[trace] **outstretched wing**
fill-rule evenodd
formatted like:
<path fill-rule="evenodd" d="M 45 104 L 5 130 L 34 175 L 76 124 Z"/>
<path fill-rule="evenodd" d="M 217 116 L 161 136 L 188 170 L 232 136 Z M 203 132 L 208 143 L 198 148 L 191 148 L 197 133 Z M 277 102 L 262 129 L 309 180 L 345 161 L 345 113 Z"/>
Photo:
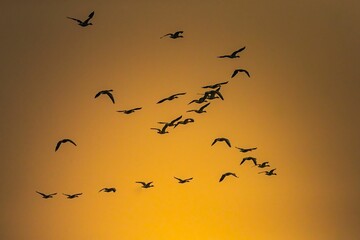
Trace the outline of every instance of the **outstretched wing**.
<path fill-rule="evenodd" d="M 62 141 L 60 141 L 56 144 L 55 151 L 57 151 L 62 143 Z"/>
<path fill-rule="evenodd" d="M 231 147 L 231 143 L 230 143 L 229 139 L 226 138 L 224 139 L 228 146 Z"/>
<path fill-rule="evenodd" d="M 199 109 L 201 111 L 205 109 L 210 103 L 208 103 L 206 104 Z"/>
<path fill-rule="evenodd" d="M 95 96 L 95 98 L 99 97 L 103 92 L 104 91 L 102 91 L 98 92 Z"/>
<path fill-rule="evenodd" d="M 100 192 L 106 190 L 104 189 L 106 188 L 102 188 L 102 189 L 98 191 Z"/>
<path fill-rule="evenodd" d="M 233 52 L 232 55 L 236 55 L 238 53 L 244 50 L 246 48 L 244 47 L 242 48 L 241 48 L 238 50 Z"/>
<path fill-rule="evenodd" d="M 216 138 L 211 145 L 212 147 L 218 140 L 218 138 Z"/>
<path fill-rule="evenodd" d="M 143 182 L 138 181 L 138 182 L 135 183 L 139 183 L 143 185 L 144 187 L 146 184 L 147 183 Z"/>
<path fill-rule="evenodd" d="M 169 98 L 163 98 L 165 99 L 161 99 L 161 100 L 157 102 L 157 104 L 161 103 L 167 100 L 169 100 Z"/>
<path fill-rule="evenodd" d="M 35 192 L 43 196 L 44 197 L 48 196 L 47 195 L 43 193 L 37 191 Z"/>
<path fill-rule="evenodd" d="M 219 182 L 222 182 L 227 175 L 228 174 L 224 174 L 220 177 Z"/>
<path fill-rule="evenodd" d="M 165 36 L 159 37 L 162 38 L 168 36 L 172 36 L 173 34 L 172 33 L 168 33 L 168 34 L 163 35 Z"/>
<path fill-rule="evenodd" d="M 82 23 L 82 21 L 78 19 L 70 17 L 66 17 L 72 20 L 79 22 L 77 23 Z"/>
<path fill-rule="evenodd" d="M 182 115 L 178 117 L 170 122 L 170 125 L 172 125 L 176 122 L 182 118 Z"/>
<path fill-rule="evenodd" d="M 66 142 L 70 142 L 71 143 L 75 146 L 77 146 L 75 142 L 70 139 L 65 139 Z"/>
<path fill-rule="evenodd" d="M 84 22 L 86 25 L 89 21 L 94 15 L 94 11 L 90 13 L 88 17 L 89 18 L 84 21 Z"/>
<path fill-rule="evenodd" d="M 114 104 L 115 104 L 115 101 L 113 95 L 108 91 L 106 92 L 105 92 L 109 97 Z"/>

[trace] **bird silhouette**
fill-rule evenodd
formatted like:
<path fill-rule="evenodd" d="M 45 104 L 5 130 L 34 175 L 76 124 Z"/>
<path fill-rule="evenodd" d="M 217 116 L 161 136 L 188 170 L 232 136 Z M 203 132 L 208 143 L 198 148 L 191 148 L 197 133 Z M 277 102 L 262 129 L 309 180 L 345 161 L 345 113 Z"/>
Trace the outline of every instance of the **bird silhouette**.
<path fill-rule="evenodd" d="M 188 103 L 188 105 L 192 103 L 195 103 L 200 104 L 206 102 L 207 102 L 205 96 L 202 97 L 198 99 L 195 99 Z"/>
<path fill-rule="evenodd" d="M 178 31 L 174 33 L 170 33 L 163 35 L 165 36 L 159 37 L 162 38 L 168 36 L 169 36 L 169 38 L 175 39 L 179 38 L 183 38 L 182 33 L 183 35 L 183 31 Z"/>
<path fill-rule="evenodd" d="M 194 119 L 192 118 L 188 118 L 182 121 L 177 122 L 174 126 L 175 129 L 179 124 L 185 125 L 189 123 L 193 123 L 194 121 Z"/>
<path fill-rule="evenodd" d="M 142 188 L 148 188 L 153 187 L 155 186 L 151 184 L 154 182 L 146 182 L 148 183 L 139 181 L 135 183 L 138 183 L 142 184 Z"/>
<path fill-rule="evenodd" d="M 137 107 L 139 108 L 135 108 L 126 110 L 119 110 L 116 112 L 123 112 L 125 114 L 129 114 L 133 113 L 138 110 L 142 109 L 142 107 Z"/>
<path fill-rule="evenodd" d="M 235 77 L 239 72 L 243 72 L 247 74 L 246 75 L 250 78 L 250 75 L 248 71 L 244 69 L 238 69 L 234 70 L 234 71 L 231 77 L 231 78 Z"/>
<path fill-rule="evenodd" d="M 115 100 L 111 92 L 114 90 L 111 89 L 109 90 L 103 90 L 98 92 L 95 96 L 95 98 L 99 97 L 100 95 L 105 94 L 110 98 L 113 103 L 115 103 Z"/>
<path fill-rule="evenodd" d="M 230 172 L 228 172 L 223 174 L 222 175 L 219 180 L 219 182 L 222 182 L 225 178 L 225 177 L 229 176 L 233 176 L 237 178 L 239 177 L 234 173 Z"/>
<path fill-rule="evenodd" d="M 164 122 L 162 121 L 157 123 L 164 124 L 168 127 L 171 127 L 176 125 L 174 124 L 182 118 L 182 115 L 174 119 L 169 122 Z"/>
<path fill-rule="evenodd" d="M 82 196 L 82 193 L 70 194 L 64 194 L 63 192 L 63 195 L 67 196 L 68 199 L 71 199 L 79 197 L 81 194 Z"/>
<path fill-rule="evenodd" d="M 103 188 L 100 190 L 98 191 L 101 192 L 101 191 L 108 192 L 114 192 L 115 193 L 116 192 L 116 188 L 112 188 L 114 187 L 110 188 Z"/>
<path fill-rule="evenodd" d="M 189 182 L 190 182 L 190 180 L 194 179 L 192 178 L 183 179 L 175 177 L 173 177 L 179 181 L 177 182 L 183 184 Z"/>
<path fill-rule="evenodd" d="M 231 146 L 231 144 L 229 139 L 222 137 L 218 138 L 217 138 L 212 142 L 211 146 L 212 146 L 217 142 L 223 142 L 224 141 L 230 148 Z"/>
<path fill-rule="evenodd" d="M 206 113 L 206 111 L 204 109 L 211 103 L 208 103 L 204 105 L 198 109 L 189 110 L 186 112 L 195 112 L 201 114 L 202 113 Z"/>
<path fill-rule="evenodd" d="M 236 55 L 245 49 L 245 47 L 241 48 L 239 50 L 235 51 L 231 54 L 230 55 L 226 55 L 218 56 L 218 58 L 240 58 L 238 57 L 240 56 Z"/>
<path fill-rule="evenodd" d="M 94 16 L 94 11 L 90 13 L 88 17 L 85 21 L 82 21 L 78 19 L 70 17 L 66 17 L 68 18 L 78 22 L 78 26 L 79 25 L 83 27 L 89 26 L 90 25 L 94 25 L 91 23 L 89 23 L 90 19 Z"/>
<path fill-rule="evenodd" d="M 215 89 L 221 87 L 221 86 L 226 84 L 229 82 L 227 81 L 225 82 L 218 83 L 211 85 L 204 86 L 201 88 L 208 88 Z"/>
<path fill-rule="evenodd" d="M 259 165 L 259 162 L 256 166 L 259 168 L 261 168 L 270 167 L 269 162 L 264 162 L 260 163 Z"/>
<path fill-rule="evenodd" d="M 165 134 L 170 132 L 166 131 L 166 128 L 170 125 L 166 124 L 165 124 L 162 129 L 156 128 L 151 128 L 151 130 L 157 130 L 157 133 L 160 134 Z"/>
<path fill-rule="evenodd" d="M 162 99 L 156 103 L 159 104 L 163 102 L 169 100 L 167 101 L 175 100 L 173 99 L 178 98 L 178 96 L 187 94 L 185 93 L 176 93 L 178 94 L 174 94 L 166 98 Z"/>
<path fill-rule="evenodd" d="M 277 175 L 277 174 L 273 172 L 277 169 L 272 169 L 269 171 L 263 171 L 258 173 L 258 174 L 262 173 L 266 173 L 264 174 L 268 176 Z"/>
<path fill-rule="evenodd" d="M 211 90 L 207 91 L 204 93 L 204 97 L 205 99 L 209 99 L 211 100 L 219 97 L 222 100 L 224 100 L 224 98 L 222 94 L 220 92 L 220 87 L 215 90 Z"/>
<path fill-rule="evenodd" d="M 253 162 L 256 167 L 257 163 L 256 158 L 252 157 L 247 157 L 243 158 L 243 159 L 240 164 L 241 165 L 246 161 L 253 161 Z"/>
<path fill-rule="evenodd" d="M 239 149 L 240 152 L 244 153 L 258 149 L 256 148 L 258 147 L 250 148 L 243 148 L 237 147 L 235 148 Z"/>
<path fill-rule="evenodd" d="M 52 198 L 54 198 L 52 197 L 58 193 L 45 194 L 37 191 L 35 192 L 43 196 L 41 197 L 45 199 Z"/>
<path fill-rule="evenodd" d="M 61 145 L 62 144 L 68 142 L 72 143 L 74 146 L 77 146 L 75 142 L 73 140 L 69 139 L 63 139 L 59 141 L 58 141 L 57 145 L 56 143 L 55 151 L 57 151 Z"/>

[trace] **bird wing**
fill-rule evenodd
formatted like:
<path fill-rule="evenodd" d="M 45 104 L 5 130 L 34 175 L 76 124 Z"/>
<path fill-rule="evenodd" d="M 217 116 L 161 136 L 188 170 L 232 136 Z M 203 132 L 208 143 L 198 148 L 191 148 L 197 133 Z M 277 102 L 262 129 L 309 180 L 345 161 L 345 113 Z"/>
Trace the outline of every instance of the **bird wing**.
<path fill-rule="evenodd" d="M 106 92 L 105 92 L 109 97 L 114 104 L 115 102 L 113 95 L 108 91 Z"/>
<path fill-rule="evenodd" d="M 76 146 L 77 146 L 75 142 L 70 139 L 65 139 L 66 142 L 69 142 Z"/>
<path fill-rule="evenodd" d="M 275 168 L 276 169 L 272 169 L 268 172 L 271 174 L 277 169 Z"/>
<path fill-rule="evenodd" d="M 254 158 L 250 160 L 254 161 L 253 162 L 255 166 L 257 166 L 257 162 L 256 158 Z"/>
<path fill-rule="evenodd" d="M 173 34 L 177 36 L 178 36 L 184 32 L 182 31 L 178 31 Z"/>
<path fill-rule="evenodd" d="M 218 138 L 216 138 L 211 145 L 212 147 L 218 140 Z"/>
<path fill-rule="evenodd" d="M 173 34 L 172 33 L 168 33 L 168 34 L 163 35 L 165 36 L 159 37 L 162 38 L 168 36 L 172 36 Z"/>
<path fill-rule="evenodd" d="M 230 56 L 228 55 L 221 55 L 223 56 L 218 56 L 218 58 L 230 58 Z"/>
<path fill-rule="evenodd" d="M 48 195 L 54 196 L 52 195 L 57 195 L 57 193 L 52 193 Z"/>
<path fill-rule="evenodd" d="M 78 196 L 84 194 L 82 193 L 77 193 L 75 194 L 72 195 Z"/>
<path fill-rule="evenodd" d="M 231 146 L 231 144 L 229 139 L 225 138 L 224 139 L 224 140 L 227 144 L 230 148 Z"/>
<path fill-rule="evenodd" d="M 182 118 L 182 115 L 178 117 L 170 122 L 170 125 L 174 124 L 176 122 Z"/>
<path fill-rule="evenodd" d="M 137 183 L 139 183 L 143 185 L 144 186 L 147 184 L 144 182 L 138 182 L 140 181 L 136 182 Z"/>
<path fill-rule="evenodd" d="M 99 97 L 103 92 L 104 91 L 102 91 L 98 92 L 95 96 L 95 98 Z"/>
<path fill-rule="evenodd" d="M 66 17 L 72 20 L 79 22 L 77 23 L 82 23 L 82 21 L 78 19 L 70 17 Z"/>
<path fill-rule="evenodd" d="M 185 92 L 181 93 L 178 93 L 173 95 L 173 96 L 177 96 L 184 95 L 187 93 Z"/>
<path fill-rule="evenodd" d="M 94 15 L 94 11 L 90 13 L 88 17 L 89 18 L 84 21 L 84 22 L 86 25 L 89 21 Z"/>
<path fill-rule="evenodd" d="M 238 50 L 233 52 L 232 55 L 236 55 L 238 53 L 244 50 L 246 48 L 244 47 L 242 48 L 241 48 Z"/>
<path fill-rule="evenodd" d="M 163 98 L 165 99 L 161 99 L 161 100 L 157 102 L 157 104 L 161 103 L 167 100 L 169 100 L 169 98 Z"/>
<path fill-rule="evenodd" d="M 192 177 L 190 178 L 185 179 L 185 181 L 189 181 L 193 179 Z"/>
<path fill-rule="evenodd" d="M 182 179 L 175 177 L 173 177 L 179 181 L 184 181 Z"/>
<path fill-rule="evenodd" d="M 100 192 L 106 190 L 104 189 L 106 188 L 102 188 L 102 189 L 98 191 Z"/>
<path fill-rule="evenodd" d="M 47 195 L 43 193 L 37 191 L 35 192 L 43 196 L 44 197 L 48 196 Z"/>
<path fill-rule="evenodd" d="M 226 176 L 227 176 L 227 174 L 223 174 L 219 180 L 219 182 L 223 181 Z"/>
<path fill-rule="evenodd" d="M 161 130 L 161 132 L 165 132 L 166 128 L 170 125 L 169 124 L 165 124 Z"/>
<path fill-rule="evenodd" d="M 240 164 L 241 165 L 248 159 L 244 158 L 243 159 Z"/>
<path fill-rule="evenodd" d="M 250 75 L 248 71 L 244 69 L 241 69 L 243 70 L 241 71 L 246 73 L 249 78 L 250 76 Z"/>
<path fill-rule="evenodd" d="M 142 107 L 141 107 L 137 107 L 139 108 L 134 108 L 130 110 L 135 110 L 133 111 L 138 110 L 142 109 Z"/>
<path fill-rule="evenodd" d="M 203 110 L 211 103 L 208 103 L 206 104 L 199 109 L 200 110 L 202 111 Z"/>
<path fill-rule="evenodd" d="M 224 99 L 221 93 L 217 90 L 217 91 L 214 92 L 217 94 L 223 101 Z"/>
<path fill-rule="evenodd" d="M 240 72 L 236 69 L 236 71 L 235 69 L 231 77 L 232 78 L 238 74 L 236 73 Z"/>
<path fill-rule="evenodd" d="M 127 110 L 119 110 L 116 112 L 125 112 Z"/>
<path fill-rule="evenodd" d="M 57 151 L 62 143 L 62 141 L 60 141 L 56 144 L 55 151 Z"/>

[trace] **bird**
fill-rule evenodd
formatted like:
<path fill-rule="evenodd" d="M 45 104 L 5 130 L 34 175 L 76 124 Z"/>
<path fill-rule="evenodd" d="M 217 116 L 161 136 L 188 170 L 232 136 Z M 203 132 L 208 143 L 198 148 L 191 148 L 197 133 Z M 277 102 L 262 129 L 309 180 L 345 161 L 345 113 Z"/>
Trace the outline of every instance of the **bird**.
<path fill-rule="evenodd" d="M 250 148 L 243 148 L 237 147 L 235 148 L 239 149 L 239 151 L 244 153 L 258 149 L 256 148 L 258 147 Z"/>
<path fill-rule="evenodd" d="M 98 92 L 95 96 L 95 98 L 99 97 L 101 94 L 105 94 L 108 95 L 112 102 L 115 103 L 115 100 L 111 92 L 114 90 L 110 89 L 108 90 L 103 90 Z"/>
<path fill-rule="evenodd" d="M 182 118 L 182 115 L 178 117 L 169 122 L 158 122 L 158 123 L 167 125 L 168 126 L 166 127 L 171 126 L 169 127 L 174 126 L 176 125 L 174 124 Z"/>
<path fill-rule="evenodd" d="M 94 11 L 90 13 L 88 17 L 85 21 L 82 21 L 78 19 L 70 17 L 67 17 L 67 18 L 77 21 L 79 26 L 85 27 L 90 25 L 94 25 L 91 23 L 89 23 L 90 19 L 94 16 Z"/>
<path fill-rule="evenodd" d="M 168 124 L 165 124 L 162 129 L 156 128 L 151 128 L 151 130 L 157 130 L 157 133 L 160 134 L 165 134 L 170 132 L 166 131 L 166 129 L 168 126 Z"/>
<path fill-rule="evenodd" d="M 45 194 L 37 191 L 35 192 L 43 196 L 41 197 L 45 199 L 52 198 L 54 198 L 52 197 L 58 193 Z"/>
<path fill-rule="evenodd" d="M 99 192 L 103 191 L 106 192 L 114 192 L 115 193 L 116 192 L 116 188 L 115 188 L 111 187 L 113 188 L 102 188 Z"/>
<path fill-rule="evenodd" d="M 217 142 L 221 142 L 225 141 L 226 144 L 230 147 L 231 147 L 231 144 L 229 139 L 222 137 L 218 138 L 216 138 L 211 145 L 212 146 Z"/>
<path fill-rule="evenodd" d="M 73 144 L 75 146 L 77 146 L 75 142 L 73 140 L 69 139 L 63 139 L 59 141 L 58 141 L 57 145 L 56 143 L 55 151 L 57 151 L 63 142 L 64 143 L 69 142 Z"/>
<path fill-rule="evenodd" d="M 198 99 L 195 99 L 188 103 L 188 105 L 195 102 L 195 103 L 200 104 L 206 102 L 207 102 L 205 97 L 204 96 Z"/>
<path fill-rule="evenodd" d="M 82 193 L 70 194 L 64 194 L 63 192 L 63 195 L 67 196 L 68 199 L 71 199 L 79 197 L 81 194 L 82 196 Z"/>
<path fill-rule="evenodd" d="M 178 94 L 174 94 L 166 98 L 162 99 L 156 103 L 159 104 L 167 100 L 170 101 L 176 98 L 178 98 L 178 96 L 187 94 L 185 93 L 176 93 Z"/>
<path fill-rule="evenodd" d="M 182 179 L 175 177 L 173 177 L 179 181 L 177 182 L 182 184 L 185 183 L 190 182 L 190 180 L 194 179 L 192 178 Z"/>
<path fill-rule="evenodd" d="M 259 168 L 261 168 L 270 167 L 269 162 L 265 162 L 255 165 Z"/>
<path fill-rule="evenodd" d="M 238 69 L 234 70 L 234 71 L 231 77 L 232 78 L 234 77 L 238 74 L 236 73 L 242 72 L 246 73 L 246 74 L 250 79 L 250 75 L 248 71 L 244 69 Z"/>
<path fill-rule="evenodd" d="M 179 124 L 187 125 L 186 124 L 194 122 L 194 119 L 192 118 L 188 118 L 182 121 L 177 122 L 174 126 L 175 129 Z"/>
<path fill-rule="evenodd" d="M 125 114 L 129 114 L 133 113 L 137 110 L 139 110 L 143 108 L 141 107 L 137 107 L 139 108 L 135 108 L 126 110 L 119 110 L 116 112 L 123 112 Z"/>
<path fill-rule="evenodd" d="M 245 47 L 241 48 L 240 49 L 235 51 L 231 54 L 230 55 L 226 55 L 218 56 L 218 58 L 239 58 L 239 56 L 237 54 L 245 49 Z"/>
<path fill-rule="evenodd" d="M 204 86 L 201 88 L 208 88 L 215 89 L 221 87 L 221 86 L 226 84 L 229 82 L 227 81 L 225 82 L 218 83 L 211 85 Z"/>
<path fill-rule="evenodd" d="M 262 173 L 266 173 L 264 174 L 268 176 L 274 175 L 278 175 L 277 174 L 273 172 L 277 169 L 272 169 L 269 171 L 263 171 L 258 173 L 258 174 Z"/>
<path fill-rule="evenodd" d="M 215 90 L 211 90 L 207 91 L 204 93 L 204 97 L 205 99 L 209 99 L 211 100 L 219 97 L 222 100 L 224 100 L 224 98 L 220 92 L 220 87 Z"/>
<path fill-rule="evenodd" d="M 186 112 L 195 112 L 201 114 L 202 113 L 206 113 L 206 111 L 204 109 L 211 103 L 208 103 L 204 105 L 198 109 L 194 110 L 189 110 Z"/>
<path fill-rule="evenodd" d="M 182 33 L 183 35 L 183 31 L 178 31 L 174 33 L 170 33 L 163 35 L 165 36 L 159 37 L 162 38 L 166 36 L 170 36 L 168 37 L 174 39 L 180 38 L 183 38 Z"/>
<path fill-rule="evenodd" d="M 153 187 L 155 186 L 151 184 L 154 182 L 146 182 L 148 183 L 137 181 L 139 182 L 135 182 L 138 183 L 142 184 L 142 188 L 148 188 Z"/>
<path fill-rule="evenodd" d="M 222 174 L 222 175 L 219 180 L 219 182 L 221 182 L 225 179 L 224 178 L 231 175 L 237 178 L 239 177 L 235 174 L 236 173 L 229 172 Z"/>
<path fill-rule="evenodd" d="M 243 159 L 240 164 L 241 165 L 246 161 L 253 161 L 253 162 L 256 167 L 257 163 L 256 158 L 252 157 L 247 157 L 243 158 Z"/>

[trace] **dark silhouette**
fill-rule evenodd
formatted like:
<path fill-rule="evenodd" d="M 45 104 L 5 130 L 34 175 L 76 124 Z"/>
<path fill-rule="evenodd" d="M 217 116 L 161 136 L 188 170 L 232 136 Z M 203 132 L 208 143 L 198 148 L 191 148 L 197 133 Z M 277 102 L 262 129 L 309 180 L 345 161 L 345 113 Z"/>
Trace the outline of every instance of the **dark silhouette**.
<path fill-rule="evenodd" d="M 77 146 L 75 142 L 70 139 L 63 139 L 61 140 L 56 144 L 55 151 L 57 151 L 62 143 L 70 142 L 71 143 L 75 146 Z"/>
<path fill-rule="evenodd" d="M 63 192 L 63 195 L 67 196 L 68 199 L 71 199 L 79 197 L 81 194 L 82 196 L 82 193 L 70 194 L 64 194 Z"/>
<path fill-rule="evenodd" d="M 239 151 L 244 153 L 258 149 L 256 148 L 258 147 L 250 148 L 243 148 L 237 147 L 235 148 L 239 149 Z"/>
<path fill-rule="evenodd" d="M 116 112 L 123 112 L 125 114 L 129 114 L 133 113 L 137 110 L 139 110 L 143 108 L 141 107 L 137 107 L 139 108 L 135 108 L 127 110 L 119 110 Z"/>
<path fill-rule="evenodd" d="M 217 142 L 221 142 L 225 141 L 228 146 L 231 147 L 231 143 L 230 143 L 229 139 L 221 137 L 220 138 L 216 138 L 211 145 L 212 146 Z"/>
<path fill-rule="evenodd" d="M 269 171 L 263 171 L 258 173 L 258 174 L 262 173 L 266 173 L 264 174 L 268 176 L 277 175 L 277 174 L 273 172 L 277 169 L 272 169 Z"/>
<path fill-rule="evenodd" d="M 138 183 L 142 184 L 142 188 L 148 188 L 153 187 L 155 186 L 151 184 L 154 182 L 148 182 L 148 183 L 137 181 L 139 182 L 135 182 Z"/>
<path fill-rule="evenodd" d="M 259 168 L 261 168 L 270 167 L 269 163 L 268 165 L 269 162 L 265 162 L 255 165 Z"/>
<path fill-rule="evenodd" d="M 167 100 L 170 101 L 176 98 L 178 98 L 178 96 L 187 94 L 185 93 L 179 93 L 172 95 L 166 98 L 162 99 L 161 100 L 157 102 L 157 104 L 161 103 Z"/>
<path fill-rule="evenodd" d="M 41 197 L 45 199 L 52 198 L 54 198 L 52 197 L 58 193 L 45 194 L 37 191 L 35 192 L 43 196 Z"/>
<path fill-rule="evenodd" d="M 201 107 L 199 108 L 201 109 L 193 110 L 189 110 L 186 112 L 195 112 L 201 114 L 202 113 L 206 113 L 206 111 L 204 109 L 211 103 L 208 103 L 206 104 Z"/>
<path fill-rule="evenodd" d="M 218 56 L 218 58 L 239 58 L 239 56 L 237 56 L 237 54 L 245 49 L 245 47 L 241 48 L 239 50 L 235 51 L 231 54 L 230 55 L 226 55 Z"/>
<path fill-rule="evenodd" d="M 106 192 L 114 192 L 115 193 L 116 192 L 116 188 L 115 188 L 111 187 L 113 188 L 102 188 L 99 192 L 103 191 Z"/>
<path fill-rule="evenodd" d="M 165 134 L 170 132 L 166 131 L 166 128 L 170 125 L 166 124 L 165 124 L 162 129 L 156 128 L 151 128 L 151 130 L 157 130 L 157 133 L 160 134 Z"/>
<path fill-rule="evenodd" d="M 177 122 L 174 126 L 175 129 L 179 124 L 185 125 L 189 123 L 193 123 L 194 121 L 194 119 L 192 118 L 188 118 L 182 121 Z"/>
<path fill-rule="evenodd" d="M 78 26 L 79 25 L 83 27 L 85 27 L 89 25 L 94 25 L 91 23 L 89 23 L 90 19 L 94 16 L 94 11 L 90 13 L 88 17 L 85 21 L 82 21 L 78 19 L 70 17 L 66 17 L 68 18 L 78 22 Z"/>
<path fill-rule="evenodd" d="M 188 105 L 195 102 L 195 103 L 200 104 L 206 102 L 207 102 L 205 96 L 202 97 L 198 99 L 195 99 L 188 103 Z"/>
<path fill-rule="evenodd" d="M 183 184 L 189 182 L 190 182 L 190 180 L 194 179 L 192 178 L 182 179 L 175 177 L 173 177 L 179 181 L 177 182 Z"/>
<path fill-rule="evenodd" d="M 223 174 L 222 175 L 219 180 L 219 182 L 221 182 L 226 178 L 224 177 L 230 176 L 230 175 L 235 177 L 238 178 L 238 177 L 235 173 L 229 172 Z"/>
<path fill-rule="evenodd" d="M 211 100 L 219 97 L 221 100 L 225 100 L 224 99 L 221 93 L 220 92 L 220 87 L 215 90 L 210 90 L 205 92 L 204 94 L 204 98 L 207 99 Z"/>
<path fill-rule="evenodd" d="M 208 88 L 215 89 L 221 87 L 223 85 L 228 83 L 228 81 L 225 82 L 217 83 L 213 85 L 210 85 L 204 86 L 201 88 Z"/>
<path fill-rule="evenodd" d="M 111 92 L 114 90 L 111 89 L 109 90 L 103 90 L 98 92 L 95 96 L 95 98 L 99 97 L 100 95 L 105 94 L 110 98 L 113 103 L 115 103 L 114 97 L 113 96 Z"/>
<path fill-rule="evenodd" d="M 250 75 L 248 71 L 244 69 L 238 69 L 234 70 L 234 71 L 231 77 L 232 78 L 236 76 L 238 72 L 242 72 L 246 73 L 249 78 L 250 78 Z"/>
<path fill-rule="evenodd" d="M 252 157 L 247 157 L 243 158 L 243 159 L 240 164 L 241 165 L 246 161 L 253 161 L 253 162 L 256 167 L 257 163 L 256 158 Z"/>
<path fill-rule="evenodd" d="M 157 123 L 164 124 L 168 127 L 170 126 L 171 127 L 176 125 L 174 124 L 182 118 L 182 115 L 169 122 L 159 122 Z"/>
<path fill-rule="evenodd" d="M 178 31 L 174 33 L 170 33 L 163 35 L 165 36 L 159 37 L 162 38 L 168 36 L 169 36 L 169 38 L 175 39 L 179 38 L 183 38 L 182 34 L 183 32 L 183 31 Z"/>

